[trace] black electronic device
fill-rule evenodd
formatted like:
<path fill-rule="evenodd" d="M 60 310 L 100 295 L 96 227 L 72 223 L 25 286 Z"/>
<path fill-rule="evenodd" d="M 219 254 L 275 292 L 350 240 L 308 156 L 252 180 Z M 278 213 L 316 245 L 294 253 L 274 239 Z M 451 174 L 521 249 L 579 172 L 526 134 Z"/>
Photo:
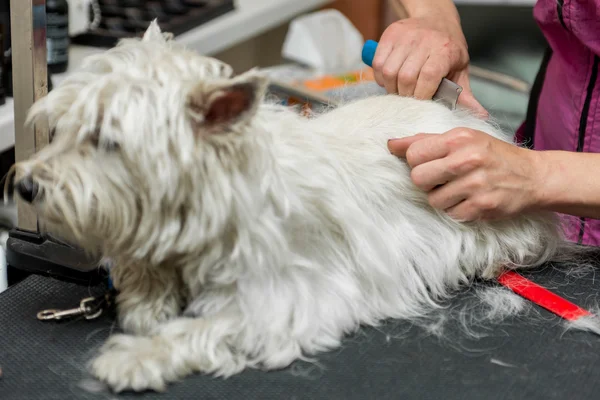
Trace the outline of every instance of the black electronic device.
<path fill-rule="evenodd" d="M 235 9 L 234 0 L 156 0 L 152 1 L 140 0 L 96 0 L 100 9 L 101 21 L 97 28 L 73 37 L 72 43 L 89 46 L 102 47 L 112 47 L 122 38 L 139 36 L 145 32 L 152 20 L 156 19 L 162 31 L 171 33 L 176 36 L 202 25 Z"/>

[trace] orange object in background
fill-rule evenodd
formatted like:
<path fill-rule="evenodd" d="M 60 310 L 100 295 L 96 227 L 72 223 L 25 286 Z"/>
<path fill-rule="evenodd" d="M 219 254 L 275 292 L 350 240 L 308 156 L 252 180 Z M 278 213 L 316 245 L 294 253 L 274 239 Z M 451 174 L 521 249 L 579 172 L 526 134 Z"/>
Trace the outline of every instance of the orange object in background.
<path fill-rule="evenodd" d="M 290 88 L 294 87 L 300 90 L 294 93 L 294 89 L 288 90 L 284 89 L 282 94 L 284 98 L 283 104 L 296 107 L 300 106 L 301 114 L 306 116 L 310 115 L 313 108 L 312 102 L 316 102 L 321 106 L 325 103 L 332 105 L 336 103 L 332 100 L 328 101 L 329 92 L 359 84 L 375 81 L 373 70 L 369 67 L 365 67 L 364 69 L 335 75 L 325 75 L 303 80 L 294 81 L 289 84 Z"/>
<path fill-rule="evenodd" d="M 357 83 L 368 81 L 374 81 L 374 76 L 372 68 L 368 67 L 365 69 L 338 75 L 328 75 L 316 78 L 306 80 L 301 83 L 306 89 L 317 91 L 326 91 Z"/>

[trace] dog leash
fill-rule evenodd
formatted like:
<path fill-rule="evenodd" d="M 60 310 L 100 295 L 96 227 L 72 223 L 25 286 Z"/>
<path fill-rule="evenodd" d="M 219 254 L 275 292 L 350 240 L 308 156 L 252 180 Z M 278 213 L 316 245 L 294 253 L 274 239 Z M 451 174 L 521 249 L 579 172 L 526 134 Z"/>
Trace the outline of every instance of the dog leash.
<path fill-rule="evenodd" d="M 84 298 L 81 300 L 78 307 L 67 309 L 46 309 L 37 313 L 38 320 L 45 321 L 56 321 L 75 318 L 78 317 L 83 317 L 87 320 L 92 320 L 101 316 L 105 311 L 110 309 L 114 306 L 117 293 L 117 291 L 114 287 L 110 274 L 110 268 L 108 268 L 109 272 L 107 279 L 107 290 L 102 296 L 92 296 Z"/>
<path fill-rule="evenodd" d="M 67 309 L 46 309 L 37 313 L 38 320 L 45 321 L 56 321 L 75 318 L 78 317 L 83 317 L 87 320 L 92 320 L 101 316 L 105 310 L 107 310 L 113 306 L 116 293 L 113 288 L 101 296 L 92 297 L 87 297 L 81 300 L 78 307 Z"/>

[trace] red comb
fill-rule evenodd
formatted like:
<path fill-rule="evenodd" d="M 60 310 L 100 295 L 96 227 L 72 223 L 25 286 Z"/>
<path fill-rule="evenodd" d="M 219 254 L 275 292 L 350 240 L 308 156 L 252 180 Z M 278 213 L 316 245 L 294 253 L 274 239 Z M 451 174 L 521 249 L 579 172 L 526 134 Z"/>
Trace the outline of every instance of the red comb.
<path fill-rule="evenodd" d="M 535 283 L 527 279 L 521 275 L 513 271 L 507 271 L 497 278 L 500 283 L 516 293 L 538 305 L 558 315 L 567 320 L 572 321 L 579 319 L 580 317 L 592 315 L 591 313 Z"/>

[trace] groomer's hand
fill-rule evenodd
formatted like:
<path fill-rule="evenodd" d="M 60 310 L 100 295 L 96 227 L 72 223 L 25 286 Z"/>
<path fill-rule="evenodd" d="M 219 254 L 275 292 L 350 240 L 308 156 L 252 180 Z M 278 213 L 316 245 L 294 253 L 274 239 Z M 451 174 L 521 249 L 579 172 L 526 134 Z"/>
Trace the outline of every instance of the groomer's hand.
<path fill-rule="evenodd" d="M 381 36 L 373 61 L 373 67 L 376 81 L 380 86 L 385 87 L 388 93 L 397 93 L 404 96 L 413 96 L 420 99 L 432 99 L 442 79 L 447 78 L 464 88 L 458 99 L 458 103 L 474 111 L 483 117 L 487 117 L 488 113 L 474 97 L 470 87 L 468 69 L 469 57 L 466 40 L 458 19 L 438 14 L 428 16 L 407 18 L 391 24 Z"/>
<path fill-rule="evenodd" d="M 428 200 L 431 206 L 440 210 L 444 210 L 452 217 L 460 221 L 491 220 L 511 217 L 529 209 L 535 208 L 540 201 L 540 195 L 537 191 L 540 186 L 539 176 L 544 176 L 545 167 L 538 152 L 518 147 L 494 138 L 481 131 L 463 128 L 459 128 L 440 134 L 418 134 L 411 137 L 390 140 L 388 144 L 389 150 L 395 155 L 406 159 L 411 169 L 411 178 L 415 185 L 428 193 Z"/>

